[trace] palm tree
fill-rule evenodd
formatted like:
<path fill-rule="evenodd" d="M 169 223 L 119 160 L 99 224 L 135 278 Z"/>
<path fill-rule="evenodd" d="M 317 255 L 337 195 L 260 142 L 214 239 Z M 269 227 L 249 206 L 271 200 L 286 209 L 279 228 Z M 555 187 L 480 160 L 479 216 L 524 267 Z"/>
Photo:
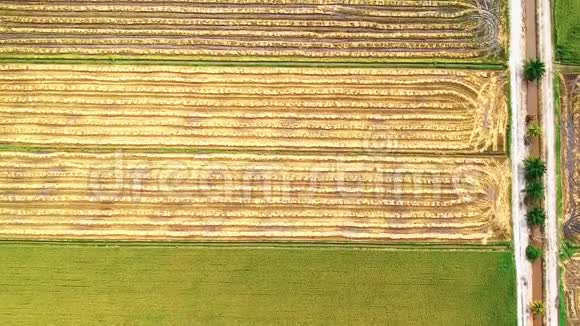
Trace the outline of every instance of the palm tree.
<path fill-rule="evenodd" d="M 529 138 L 536 137 L 540 136 L 542 132 L 541 128 L 536 121 L 529 126 L 527 131 L 527 135 Z"/>
<path fill-rule="evenodd" d="M 533 180 L 527 183 L 525 190 L 528 197 L 530 199 L 534 201 L 537 201 L 543 198 L 544 194 L 544 185 L 542 180 L 540 179 L 536 179 L 538 180 Z"/>
<path fill-rule="evenodd" d="M 538 157 L 530 157 L 524 161 L 524 165 L 526 177 L 529 179 L 536 179 L 542 177 L 546 170 L 546 167 L 544 162 Z"/>
<path fill-rule="evenodd" d="M 544 75 L 545 71 L 545 66 L 543 62 L 538 59 L 530 59 L 532 60 L 527 60 L 524 65 L 524 75 L 527 81 L 535 81 L 539 79 Z"/>
<path fill-rule="evenodd" d="M 529 261 L 533 262 L 537 260 L 541 255 L 542 254 L 542 250 L 539 248 L 533 245 L 528 245 L 526 248 L 526 256 Z"/>
<path fill-rule="evenodd" d="M 535 300 L 530 303 L 530 309 L 534 316 L 543 316 L 545 312 L 544 302 L 543 304 L 543 302 L 539 300 Z"/>
<path fill-rule="evenodd" d="M 545 222 L 546 216 L 544 209 L 540 207 L 534 207 L 527 211 L 527 218 L 528 224 L 532 225 L 536 225 L 543 226 Z"/>

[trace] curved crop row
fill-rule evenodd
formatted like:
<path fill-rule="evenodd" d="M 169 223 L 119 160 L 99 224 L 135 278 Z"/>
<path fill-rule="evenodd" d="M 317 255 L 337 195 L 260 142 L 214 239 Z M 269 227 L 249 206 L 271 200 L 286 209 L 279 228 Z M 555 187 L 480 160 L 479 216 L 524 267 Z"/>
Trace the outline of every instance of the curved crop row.
<path fill-rule="evenodd" d="M 0 156 L 0 234 L 5 237 L 70 238 L 171 239 L 263 240 L 267 239 L 377 241 L 393 240 L 454 241 L 485 242 L 510 238 L 509 193 L 510 174 L 508 164 L 503 159 L 396 156 L 381 158 L 362 156 L 353 157 L 290 155 L 216 154 L 60 153 L 46 154 L 2 152 Z"/>
<path fill-rule="evenodd" d="M 400 152 L 459 153 L 505 152 L 507 108 L 504 92 L 504 76 L 501 72 L 420 69 L 284 68 L 259 68 L 136 66 L 0 65 L 0 142 L 5 144 L 62 147 L 101 147 L 118 148 L 177 147 L 216 148 L 232 150 L 262 149 L 296 151 Z"/>
<path fill-rule="evenodd" d="M 226 57 L 238 60 L 242 57 L 268 58 L 347 59 L 365 58 L 370 60 L 393 59 L 495 59 L 503 55 L 505 42 L 499 1 L 485 0 L 450 1 L 375 1 L 369 0 L 347 1 L 304 0 L 283 2 L 271 0 L 263 1 L 178 1 L 154 2 L 142 0 L 97 1 L 83 0 L 79 1 L 51 1 L 44 4 L 17 1 L 0 3 L 2 15 L 0 26 L 0 54 L 83 55 L 161 56 L 174 58 L 203 57 L 213 60 Z"/>

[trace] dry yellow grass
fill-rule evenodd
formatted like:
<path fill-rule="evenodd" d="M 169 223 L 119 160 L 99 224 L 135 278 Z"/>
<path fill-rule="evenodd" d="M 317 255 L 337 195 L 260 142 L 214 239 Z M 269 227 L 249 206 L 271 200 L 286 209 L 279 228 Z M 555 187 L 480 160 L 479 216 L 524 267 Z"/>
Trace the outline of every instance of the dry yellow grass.
<path fill-rule="evenodd" d="M 82 0 L 73 2 L 53 1 L 0 3 L 2 15 L 0 27 L 0 54 L 8 55 L 33 54 L 41 55 L 58 54 L 95 56 L 112 55 L 135 56 L 156 56 L 174 58 L 197 56 L 214 60 L 224 57 L 239 59 L 244 57 L 265 58 L 353 59 L 366 58 L 371 60 L 408 58 L 415 59 L 477 59 L 498 58 L 504 54 L 505 41 L 499 1 L 483 0 L 441 1 L 307 0 L 285 1 L 272 0 L 260 1 L 172 1 L 160 2 L 127 0 L 105 1 Z"/>
<path fill-rule="evenodd" d="M 0 143 L 65 148 L 90 146 L 104 148 L 188 147 L 236 150 L 261 149 L 295 151 L 397 152 L 460 153 L 504 153 L 508 112 L 504 90 L 505 77 L 502 72 L 419 69 L 289 68 L 178 67 L 157 66 L 35 65 L 0 65 Z"/>
<path fill-rule="evenodd" d="M 122 239 L 253 240 L 386 241 L 438 241 L 485 242 L 511 238 L 509 193 L 510 175 L 509 164 L 503 159 L 466 157 L 458 158 L 399 156 L 384 157 L 319 155 L 220 154 L 58 153 L 48 154 L 1 152 L 0 160 L 0 236 L 7 238 L 77 238 Z"/>

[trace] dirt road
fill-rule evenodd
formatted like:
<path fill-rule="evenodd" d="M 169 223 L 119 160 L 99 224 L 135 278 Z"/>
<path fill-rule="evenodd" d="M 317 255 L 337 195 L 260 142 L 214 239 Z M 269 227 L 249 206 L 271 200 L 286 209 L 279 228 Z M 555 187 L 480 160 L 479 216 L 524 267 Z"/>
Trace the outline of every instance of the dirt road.
<path fill-rule="evenodd" d="M 525 50 L 526 61 L 538 58 L 537 7 L 537 0 L 526 0 L 524 5 Z M 532 300 L 537 301 L 543 301 L 544 297 L 543 276 L 543 269 L 544 257 L 532 262 Z M 540 111 L 538 86 L 538 82 L 526 82 L 526 108 L 527 115 L 539 120 L 542 115 Z M 529 157 L 542 157 L 542 148 L 539 137 L 532 137 L 529 149 Z M 532 235 L 531 243 L 536 247 L 543 248 L 544 241 L 542 231 L 537 227 L 533 227 L 531 231 Z M 543 320 L 542 316 L 533 316 L 533 326 L 539 326 L 543 325 Z"/>
<path fill-rule="evenodd" d="M 559 278 L 558 256 L 558 227 L 556 207 L 557 190 L 556 185 L 556 173 L 555 134 L 555 130 L 553 82 L 554 75 L 553 66 L 553 56 L 551 10 L 551 1 L 539 1 L 537 9 L 538 15 L 539 56 L 546 66 L 546 73 L 541 82 L 541 107 L 543 118 L 542 122 L 544 133 L 544 151 L 546 158 L 547 171 L 546 175 L 545 206 L 547 217 L 545 230 L 544 253 L 545 268 L 544 275 L 545 300 L 546 312 L 545 316 L 547 325 L 558 325 L 559 316 L 558 312 L 559 298 L 558 282 Z"/>
<path fill-rule="evenodd" d="M 522 162 L 527 155 L 524 143 L 525 127 L 525 110 L 522 101 L 525 97 L 525 92 L 522 84 L 523 78 L 522 70 L 524 54 L 523 33 L 523 4 L 521 0 L 510 0 L 510 56 L 509 60 L 511 99 L 511 122 L 512 133 L 511 152 L 513 181 L 512 190 L 512 208 L 514 243 L 517 279 L 517 290 L 518 326 L 526 326 L 531 324 L 531 318 L 528 307 L 531 297 L 531 267 L 524 254 L 529 240 L 528 229 L 525 217 L 525 209 L 523 201 L 522 192 L 524 181 Z"/>

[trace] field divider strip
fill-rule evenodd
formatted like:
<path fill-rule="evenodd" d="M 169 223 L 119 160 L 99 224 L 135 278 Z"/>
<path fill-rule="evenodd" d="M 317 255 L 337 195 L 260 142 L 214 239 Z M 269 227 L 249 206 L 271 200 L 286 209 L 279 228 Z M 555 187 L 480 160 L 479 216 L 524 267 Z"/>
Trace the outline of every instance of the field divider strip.
<path fill-rule="evenodd" d="M 122 59 L 100 58 L 37 58 L 15 57 L 0 57 L 0 64 L 11 64 L 15 63 L 28 64 L 97 64 L 120 65 L 158 65 L 181 66 L 219 66 L 250 67 L 254 66 L 265 67 L 302 67 L 325 68 L 427 68 L 454 69 L 485 70 L 507 70 L 507 63 L 484 63 L 474 62 L 462 63 L 454 61 L 453 62 L 403 61 L 394 62 L 360 61 L 330 61 L 326 62 L 320 61 L 236 61 L 219 60 L 217 61 L 203 60 L 178 60 L 156 59 Z"/>
<path fill-rule="evenodd" d="M 61 153 L 76 153 L 100 153 L 107 154 L 119 152 L 134 153 L 151 153 L 168 154 L 172 153 L 195 154 L 253 154 L 276 155 L 310 155 L 315 156 L 323 154 L 339 154 L 342 156 L 357 156 L 364 155 L 371 156 L 396 155 L 405 156 L 421 154 L 425 154 L 433 156 L 437 156 L 441 153 L 432 153 L 416 151 L 411 152 L 402 150 L 400 151 L 374 151 L 371 153 L 363 151 L 358 152 L 351 150 L 346 151 L 334 150 L 317 151 L 271 150 L 265 150 L 227 149 L 201 148 L 197 147 L 193 148 L 184 147 L 168 148 L 157 147 L 135 148 L 127 147 L 123 148 L 119 147 L 112 148 L 94 147 L 74 147 L 74 148 L 63 146 L 20 146 L 4 145 L 0 144 L 0 152 L 18 152 Z M 456 153 L 444 153 L 448 157 L 476 157 L 507 158 L 507 152 L 484 152 L 478 153 L 458 152 Z"/>
<path fill-rule="evenodd" d="M 288 249 L 305 248 L 334 250 L 339 249 L 366 250 L 364 249 L 379 250 L 449 250 L 472 251 L 511 251 L 511 242 L 491 242 L 487 244 L 471 243 L 420 243 L 414 242 L 408 243 L 404 242 L 400 243 L 370 243 L 366 242 L 362 243 L 350 242 L 326 242 L 322 243 L 314 242 L 254 242 L 232 241 L 206 241 L 202 242 L 190 241 L 166 241 L 104 240 L 79 239 L 46 240 L 0 239 L 0 246 L 5 245 L 28 245 L 32 246 L 39 245 L 67 246 L 71 245 L 88 246 L 104 246 L 149 247 L 153 246 L 164 247 L 199 247 L 203 248 L 207 247 L 234 248 L 247 247 L 268 249 L 273 248 Z"/>

